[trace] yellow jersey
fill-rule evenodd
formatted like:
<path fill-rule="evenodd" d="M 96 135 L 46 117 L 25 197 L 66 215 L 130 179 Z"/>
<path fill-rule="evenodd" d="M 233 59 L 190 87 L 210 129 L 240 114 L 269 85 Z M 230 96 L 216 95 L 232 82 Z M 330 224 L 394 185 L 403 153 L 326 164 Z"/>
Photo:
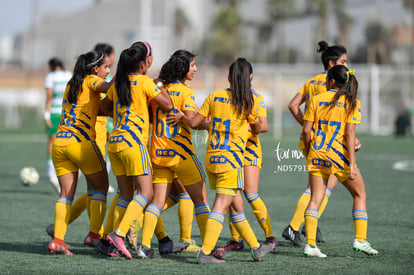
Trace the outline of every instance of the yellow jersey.
<path fill-rule="evenodd" d="M 95 141 L 96 136 L 95 129 L 96 117 L 99 111 L 101 102 L 100 97 L 100 93 L 96 92 L 97 86 L 105 80 L 95 75 L 88 75 L 83 79 L 77 99 L 74 103 L 69 103 L 67 96 L 70 85 L 70 81 L 66 88 L 62 104 L 62 114 L 54 142 L 54 145 L 59 146 L 66 146 L 78 142 L 86 141 L 90 140 Z"/>
<path fill-rule="evenodd" d="M 319 74 L 308 80 L 304 85 L 299 92 L 301 94 L 305 96 L 305 107 L 304 111 L 306 112 L 309 103 L 315 95 L 326 92 L 326 80 L 327 72 L 323 72 Z M 303 138 L 301 134 L 299 144 L 299 148 L 303 150 L 304 149 Z"/>
<path fill-rule="evenodd" d="M 315 122 L 312 128 L 310 149 L 307 158 L 307 167 L 310 172 L 321 172 L 327 174 L 334 174 L 338 172 L 342 172 L 349 173 L 349 154 L 347 148 L 347 143 L 345 137 L 346 123 L 361 124 L 361 106 L 358 99 L 355 109 L 350 113 L 348 108 L 345 95 L 341 96 L 335 106 L 331 108 L 328 105 L 332 100 L 336 92 L 335 90 L 331 90 L 314 97 L 310 103 L 304 117 L 304 120 Z"/>
<path fill-rule="evenodd" d="M 206 153 L 205 165 L 207 170 L 212 173 L 222 173 L 236 168 L 243 167 L 243 155 L 245 150 L 248 134 L 248 125 L 258 122 L 258 117 L 253 107 L 252 113 L 248 117 L 236 111 L 232 103 L 232 92 L 229 88 L 213 92 L 206 98 L 199 112 L 202 116 L 207 117 L 211 116 L 211 124 L 209 130 L 209 135 Z"/>
<path fill-rule="evenodd" d="M 253 133 L 249 132 L 244 155 L 245 160 L 251 165 L 255 164 L 257 166 L 261 167 L 262 153 L 260 140 L 258 135 Z M 265 104 L 263 96 L 259 94 L 259 93 L 252 89 L 254 100 L 255 106 L 253 107 L 258 117 L 267 117 L 267 113 Z"/>
<path fill-rule="evenodd" d="M 148 110 L 149 102 L 161 92 L 150 77 L 144 75 L 130 74 L 129 76 L 132 101 L 129 106 L 121 106 L 115 86 L 115 83 L 111 86 L 107 93 L 108 99 L 113 102 L 113 118 L 114 128 L 110 136 L 108 146 L 108 151 L 116 153 L 137 145 L 147 146 L 149 133 L 149 114 Z"/>
<path fill-rule="evenodd" d="M 152 101 L 151 103 L 153 127 L 152 129 L 151 144 L 151 160 L 153 164 L 168 167 L 173 166 L 195 154 L 192 142 L 191 131 L 190 127 L 180 124 L 178 124 L 173 127 L 166 123 L 167 113 L 156 102 Z M 194 101 L 194 90 L 180 82 L 172 82 L 166 86 L 174 106 L 183 111 L 189 110 L 196 111 L 196 105 Z"/>

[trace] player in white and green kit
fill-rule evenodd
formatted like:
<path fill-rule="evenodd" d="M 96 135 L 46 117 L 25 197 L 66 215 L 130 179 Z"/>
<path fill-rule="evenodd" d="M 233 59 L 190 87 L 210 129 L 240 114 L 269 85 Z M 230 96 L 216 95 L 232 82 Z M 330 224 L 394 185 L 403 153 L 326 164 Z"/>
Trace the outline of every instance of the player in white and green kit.
<path fill-rule="evenodd" d="M 48 139 L 48 171 L 47 173 L 49 181 L 54 187 L 59 194 L 60 192 L 60 187 L 56 176 L 54 167 L 51 158 L 52 143 L 60 121 L 62 108 L 62 101 L 66 86 L 72 75 L 72 73 L 64 70 L 63 62 L 57 58 L 51 58 L 48 63 L 50 71 L 45 80 L 46 98 L 44 117 L 47 131 Z"/>

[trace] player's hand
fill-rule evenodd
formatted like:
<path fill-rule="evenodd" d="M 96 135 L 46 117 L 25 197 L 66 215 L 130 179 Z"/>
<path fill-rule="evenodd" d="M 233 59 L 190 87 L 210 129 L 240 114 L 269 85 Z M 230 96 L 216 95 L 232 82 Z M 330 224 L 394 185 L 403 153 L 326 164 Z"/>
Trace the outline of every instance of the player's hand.
<path fill-rule="evenodd" d="M 45 124 L 48 129 L 51 129 L 52 127 L 51 121 L 49 120 L 45 120 Z"/>
<path fill-rule="evenodd" d="M 355 152 L 358 152 L 360 150 L 362 145 L 361 144 L 361 143 L 358 138 L 355 137 Z"/>
<path fill-rule="evenodd" d="M 180 109 L 176 108 L 174 109 L 177 111 L 176 113 L 172 112 L 167 114 L 167 118 L 166 120 L 168 125 L 174 126 L 181 122 L 181 121 L 184 116 L 184 114 Z"/>
<path fill-rule="evenodd" d="M 358 174 L 358 170 L 355 164 L 351 164 L 350 167 L 350 172 L 349 179 L 353 180 L 357 178 Z"/>

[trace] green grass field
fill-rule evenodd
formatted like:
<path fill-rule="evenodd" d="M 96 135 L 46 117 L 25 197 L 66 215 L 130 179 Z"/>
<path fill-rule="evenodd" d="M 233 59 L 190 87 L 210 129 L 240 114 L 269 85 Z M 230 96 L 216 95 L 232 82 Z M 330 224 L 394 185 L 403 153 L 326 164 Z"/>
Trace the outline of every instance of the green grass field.
<path fill-rule="evenodd" d="M 391 169 L 394 162 L 414 159 L 414 138 L 398 139 L 386 137 L 359 136 L 363 146 L 357 157 L 357 162 L 365 180 L 368 197 L 368 211 L 369 215 L 368 240 L 380 253 L 374 258 L 352 250 L 354 232 L 351 212 L 352 208 L 352 198 L 343 186 L 339 184 L 333 193 L 319 225 L 328 242 L 319 246 L 329 257 L 325 259 L 304 258 L 303 248 L 295 248 L 281 237 L 281 232 L 288 224 L 294 211 L 297 200 L 307 185 L 307 172 L 300 171 L 305 159 L 278 159 L 275 149 L 279 146 L 279 152 L 292 156 L 297 144 L 297 139 L 294 135 L 274 141 L 269 133 L 262 136 L 264 160 L 259 192 L 268 207 L 275 235 L 281 244 L 276 251 L 259 263 L 253 262 L 249 252 L 230 252 L 226 265 L 214 266 L 197 266 L 195 253 L 184 253 L 153 260 L 106 258 L 83 246 L 83 239 L 90 228 L 86 213 L 69 226 L 65 241 L 71 245 L 73 256 L 49 255 L 47 248 L 50 239 L 44 228 L 54 220 L 54 206 L 57 196 L 46 179 L 46 138 L 42 133 L 43 126 L 37 122 L 25 126 L 25 130 L 1 130 L 0 138 L 0 273 L 20 274 L 25 273 L 117 274 L 121 273 L 166 274 L 233 274 L 336 273 L 345 274 L 392 273 L 405 274 L 412 273 L 414 254 L 414 214 L 412 210 L 414 191 L 413 171 L 399 171 Z M 41 181 L 33 187 L 25 187 L 19 181 L 18 173 L 23 166 L 35 166 L 41 174 Z M 167 231 L 171 238 L 178 241 L 179 232 L 176 208 L 168 210 L 163 216 Z M 245 213 L 259 240 L 264 241 L 264 236 L 252 213 L 250 206 L 246 203 Z M 224 245 L 230 238 L 227 221 L 217 245 Z M 198 229 L 194 220 L 193 237 L 200 245 Z M 87 190 L 83 179 L 78 186 L 78 195 Z M 204 159 L 204 146 L 200 144 L 197 148 L 200 159 Z M 210 206 L 215 194 L 209 191 Z M 111 175 L 111 184 L 116 186 L 115 178 Z M 108 201 L 112 200 L 114 194 L 108 194 Z M 155 236 L 152 245 L 158 247 Z M 297 169 L 289 172 L 282 169 Z"/>

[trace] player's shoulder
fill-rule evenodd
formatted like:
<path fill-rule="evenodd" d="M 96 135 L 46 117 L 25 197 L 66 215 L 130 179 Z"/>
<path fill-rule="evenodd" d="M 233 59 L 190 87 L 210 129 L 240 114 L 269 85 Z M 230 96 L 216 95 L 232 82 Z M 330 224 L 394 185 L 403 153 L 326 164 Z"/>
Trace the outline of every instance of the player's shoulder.
<path fill-rule="evenodd" d="M 251 89 L 251 91 L 254 97 L 259 98 L 263 96 L 260 94 L 260 93 L 253 89 Z"/>

